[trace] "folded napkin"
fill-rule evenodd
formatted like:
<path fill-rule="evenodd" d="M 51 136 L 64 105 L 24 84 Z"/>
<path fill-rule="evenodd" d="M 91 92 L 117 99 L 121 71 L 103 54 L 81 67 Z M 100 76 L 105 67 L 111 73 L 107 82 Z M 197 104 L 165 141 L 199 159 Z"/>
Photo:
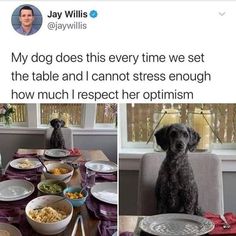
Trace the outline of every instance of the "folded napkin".
<path fill-rule="evenodd" d="M 134 233 L 130 232 L 123 232 L 118 235 L 122 236 L 134 236 Z"/>
<path fill-rule="evenodd" d="M 102 202 L 93 197 L 94 196 L 89 195 L 86 200 L 86 204 L 88 209 L 93 213 L 96 218 L 103 220 L 111 221 L 116 222 L 117 220 L 117 206 L 115 205 L 110 204 Z"/>
<path fill-rule="evenodd" d="M 225 235 L 223 236 L 230 235 L 236 235 L 236 215 L 230 212 L 225 213 L 224 215 L 226 219 L 226 221 L 230 224 L 231 228 L 227 229 L 223 229 L 223 225 L 224 223 L 220 216 L 209 212 L 206 212 L 204 216 L 204 217 L 209 219 L 215 224 L 215 228 L 208 234 L 211 235 Z"/>
<path fill-rule="evenodd" d="M 81 153 L 79 148 L 72 148 L 74 149 L 69 149 L 70 153 L 70 156 L 81 156 Z"/>
<path fill-rule="evenodd" d="M 101 236 L 112 236 L 117 230 L 117 223 L 109 221 L 100 221 L 98 225 L 98 231 Z"/>
<path fill-rule="evenodd" d="M 42 167 L 40 167 L 35 169 L 25 170 L 21 170 L 13 168 L 9 165 L 6 170 L 5 174 L 5 178 L 8 179 L 24 179 L 29 181 L 35 184 L 35 185 L 39 183 L 41 181 Z"/>
<path fill-rule="evenodd" d="M 20 221 L 20 217 L 23 213 L 22 209 L 19 207 L 9 208 L 11 207 L 1 207 L 0 212 L 0 222 L 10 223 L 19 223 Z M 9 217 L 13 218 L 11 220 Z M 12 222 L 10 221 L 12 220 Z"/>

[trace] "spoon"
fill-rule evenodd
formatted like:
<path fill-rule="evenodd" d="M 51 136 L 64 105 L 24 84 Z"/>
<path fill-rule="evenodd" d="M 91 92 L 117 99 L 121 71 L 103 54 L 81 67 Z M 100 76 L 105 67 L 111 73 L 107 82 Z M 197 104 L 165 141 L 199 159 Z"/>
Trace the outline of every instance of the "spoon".
<path fill-rule="evenodd" d="M 45 207 L 47 207 L 54 204 L 66 199 L 66 197 L 64 197 L 60 199 L 50 203 L 48 205 L 42 206 L 37 207 L 32 210 L 39 210 Z"/>
<path fill-rule="evenodd" d="M 231 227 L 226 220 L 224 216 L 225 215 L 220 215 L 220 217 L 223 221 L 224 222 L 223 227 L 223 229 L 227 229 L 231 228 Z"/>
<path fill-rule="evenodd" d="M 87 186 L 85 184 L 79 192 L 79 194 L 82 193 L 83 190 L 86 189 Z"/>
<path fill-rule="evenodd" d="M 37 158 L 44 167 L 47 173 L 50 173 L 47 168 L 43 161 L 40 159 L 41 158 L 37 156 Z"/>

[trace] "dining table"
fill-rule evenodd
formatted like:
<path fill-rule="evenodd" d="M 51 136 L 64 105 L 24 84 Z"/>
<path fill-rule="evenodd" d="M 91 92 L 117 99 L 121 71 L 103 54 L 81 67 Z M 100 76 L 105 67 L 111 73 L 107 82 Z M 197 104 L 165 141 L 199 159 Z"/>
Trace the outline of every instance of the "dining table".
<path fill-rule="evenodd" d="M 66 229 L 61 233 L 56 236 L 66 236 L 71 235 L 78 216 L 81 215 L 83 220 L 84 230 L 86 236 L 94 236 L 99 235 L 106 236 L 110 236 L 114 235 L 117 230 L 117 205 L 112 205 L 107 203 L 101 202 L 90 195 L 87 200 L 85 204 L 79 207 L 74 207 L 72 219 Z M 71 179 L 67 184 L 67 186 L 83 186 L 85 183 L 85 169 L 86 171 L 85 163 L 89 161 L 109 161 L 109 160 L 102 150 L 82 150 L 76 149 L 79 150 L 79 155 L 74 155 L 72 151 L 71 157 L 70 157 L 65 161 L 70 161 L 74 163 L 78 163 L 78 168 L 75 168 L 73 175 Z M 24 149 L 20 148 L 22 149 L 18 149 L 14 158 L 25 156 L 32 154 L 39 154 L 43 157 L 44 150 L 40 149 Z M 107 205 L 109 211 L 114 212 L 110 219 L 109 214 L 104 216 L 97 213 L 91 209 L 94 205 L 96 209 L 96 204 L 100 204 Z M 96 184 L 99 180 L 104 181 L 117 181 L 117 173 L 115 172 L 110 176 L 108 175 L 103 178 L 103 175 L 96 177 Z M 81 225 L 79 222 L 75 236 L 82 236 Z M 24 223 L 27 227 L 31 227 L 28 223 L 25 216 L 25 222 L 19 224 L 13 224 L 20 229 Z M 24 206 L 21 207 L 21 201 L 19 201 L 19 205 L 17 205 L 17 200 L 14 205 L 24 211 Z M 36 236 L 40 236 L 42 235 L 32 230 L 30 235 Z M 46 158 L 44 161 L 46 163 L 51 161 Z M 44 179 L 43 173 L 42 175 L 41 173 L 40 180 Z M 9 162 L 6 166 L 5 171 L 9 167 Z M 0 202 L 0 216 L 1 214 L 1 200 Z M 25 233 L 22 233 L 23 236 L 29 236 Z M 36 193 L 36 197 L 37 197 L 39 193 Z M 23 212 L 21 211 L 21 214 L 26 214 Z M 63 162 L 66 160 L 62 160 Z"/>
<path fill-rule="evenodd" d="M 201 217 L 203 218 L 209 221 L 210 220 L 213 224 L 213 226 L 210 231 L 211 232 L 200 234 L 197 235 L 221 236 L 235 236 L 236 234 L 236 214 L 232 212 L 226 212 L 223 214 L 224 216 L 224 220 L 222 219 L 222 215 L 220 215 L 209 212 L 205 212 L 203 216 Z M 147 216 L 135 215 L 119 215 L 119 235 L 122 236 L 144 236 L 151 235 L 141 230 L 139 226 L 140 225 L 140 221 L 146 217 Z M 225 219 L 228 225 L 229 223 L 229 227 L 225 228 Z M 190 216 L 189 218 L 190 220 L 195 219 Z M 201 227 L 204 228 L 202 224 L 199 230 Z M 163 223 L 163 220 L 159 222 Z M 154 227 L 154 224 L 151 226 Z M 184 234 L 182 235 L 186 235 L 188 234 Z"/>

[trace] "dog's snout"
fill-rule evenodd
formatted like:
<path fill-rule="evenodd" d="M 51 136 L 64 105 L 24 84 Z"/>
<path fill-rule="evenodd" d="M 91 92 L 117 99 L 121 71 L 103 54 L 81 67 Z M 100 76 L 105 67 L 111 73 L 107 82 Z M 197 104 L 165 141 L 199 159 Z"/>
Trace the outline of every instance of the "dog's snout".
<path fill-rule="evenodd" d="M 177 141 L 176 143 L 176 147 L 179 151 L 180 150 L 184 148 L 184 143 L 181 141 Z"/>

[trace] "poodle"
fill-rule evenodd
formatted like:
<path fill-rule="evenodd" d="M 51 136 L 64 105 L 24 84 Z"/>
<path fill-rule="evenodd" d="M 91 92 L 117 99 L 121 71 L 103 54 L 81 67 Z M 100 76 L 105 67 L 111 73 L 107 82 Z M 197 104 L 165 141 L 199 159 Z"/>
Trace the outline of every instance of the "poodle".
<path fill-rule="evenodd" d="M 50 121 L 51 126 L 54 128 L 52 134 L 51 133 L 50 144 L 50 148 L 53 148 L 66 149 L 65 145 L 65 141 L 61 130 L 61 127 L 64 127 L 65 123 L 63 120 L 55 119 L 54 119 Z"/>
<path fill-rule="evenodd" d="M 182 213 L 196 215 L 202 215 L 202 211 L 198 204 L 198 190 L 196 182 L 195 182 L 192 168 L 188 160 L 187 151 L 194 151 L 200 139 L 199 134 L 191 128 L 183 124 L 172 124 L 172 125 L 164 127 L 159 130 L 155 133 L 156 142 L 166 152 L 166 156 L 160 168 L 156 184 L 156 188 L 155 190 L 157 202 L 157 214 L 168 213 Z"/>

